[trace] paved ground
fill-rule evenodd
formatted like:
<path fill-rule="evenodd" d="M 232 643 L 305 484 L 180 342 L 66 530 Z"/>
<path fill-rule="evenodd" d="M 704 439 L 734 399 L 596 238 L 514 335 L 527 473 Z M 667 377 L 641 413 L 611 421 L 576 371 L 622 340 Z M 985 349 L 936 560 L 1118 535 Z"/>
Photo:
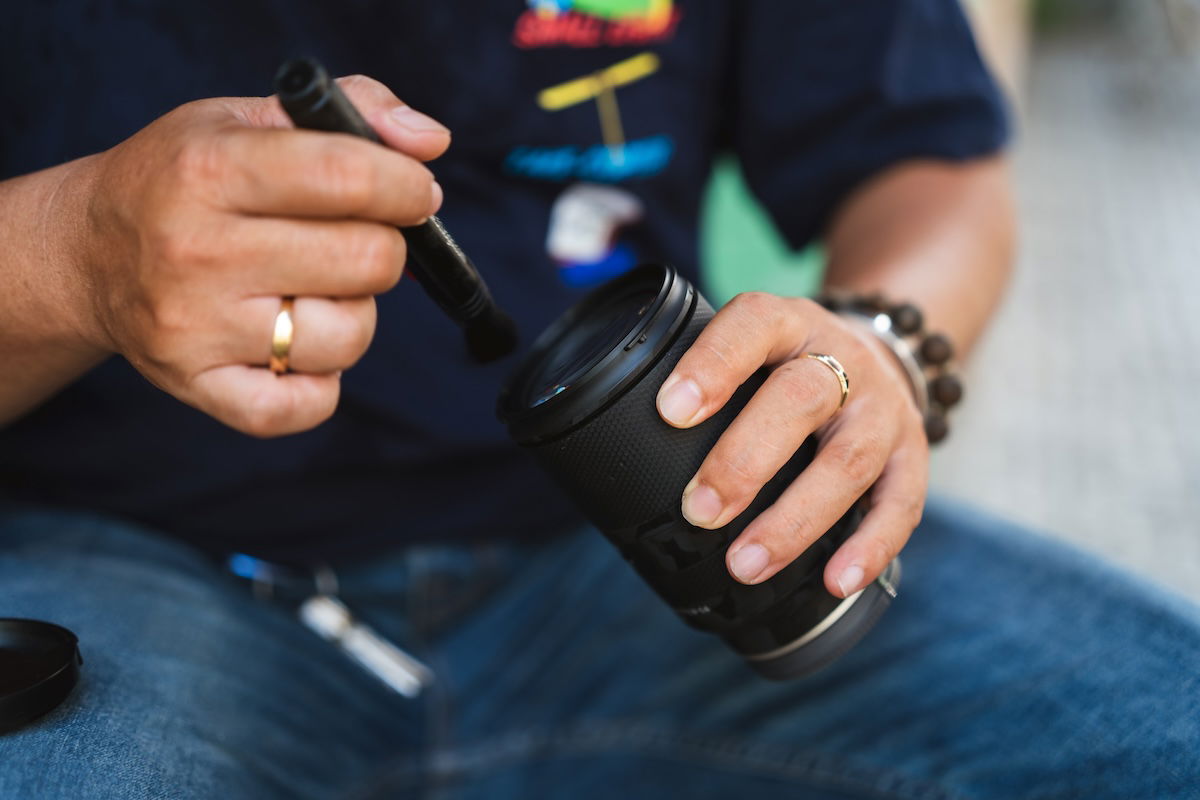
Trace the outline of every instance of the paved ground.
<path fill-rule="evenodd" d="M 1024 239 L 1017 280 L 992 331 L 981 345 L 969 375 L 969 400 L 945 449 L 934 459 L 935 486 L 1079 543 L 1200 600 L 1200 56 L 1172 50 L 1161 18 L 1144 12 L 1115 27 L 1058 34 L 1035 43 L 1027 111 L 1017 157 Z"/>

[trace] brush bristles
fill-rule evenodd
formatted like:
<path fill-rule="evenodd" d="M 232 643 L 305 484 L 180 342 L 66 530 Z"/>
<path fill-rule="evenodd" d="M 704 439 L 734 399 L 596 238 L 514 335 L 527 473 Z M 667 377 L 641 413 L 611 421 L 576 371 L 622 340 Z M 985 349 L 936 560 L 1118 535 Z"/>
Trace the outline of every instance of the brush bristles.
<path fill-rule="evenodd" d="M 518 343 L 518 335 L 516 325 L 508 315 L 498 310 L 493 310 L 490 314 L 472 321 L 464 330 L 468 350 L 472 358 L 479 363 L 488 363 L 507 356 L 515 350 Z"/>

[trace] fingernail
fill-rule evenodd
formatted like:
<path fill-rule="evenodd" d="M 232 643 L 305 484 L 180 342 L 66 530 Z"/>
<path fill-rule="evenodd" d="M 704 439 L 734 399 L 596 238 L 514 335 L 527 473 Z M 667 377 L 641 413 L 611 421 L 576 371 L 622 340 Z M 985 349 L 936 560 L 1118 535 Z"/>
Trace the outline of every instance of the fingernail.
<path fill-rule="evenodd" d="M 864 571 L 859 565 L 851 565 L 843 570 L 837 578 L 836 582 L 844 597 L 848 597 L 858 591 L 864 578 Z"/>
<path fill-rule="evenodd" d="M 390 112 L 393 122 L 413 132 L 437 132 L 448 133 L 449 129 L 430 117 L 406 105 L 401 105 Z"/>
<path fill-rule="evenodd" d="M 752 543 L 735 550 L 729 557 L 729 566 L 732 573 L 738 580 L 744 583 L 754 583 L 758 577 L 767 567 L 770 561 L 770 554 L 763 546 Z"/>
<path fill-rule="evenodd" d="M 438 182 L 434 181 L 431 188 L 432 207 L 431 214 L 436 214 L 440 208 L 444 199 L 444 193 L 442 188 Z"/>
<path fill-rule="evenodd" d="M 705 485 L 698 485 L 694 479 L 685 490 L 682 501 L 682 513 L 686 520 L 694 525 L 702 527 L 710 526 L 718 519 L 723 509 L 723 503 L 715 490 Z"/>
<path fill-rule="evenodd" d="M 690 380 L 682 380 L 673 377 L 663 387 L 660 391 L 657 402 L 660 413 L 671 424 L 682 427 L 687 426 L 699 411 L 702 403 L 702 398 L 700 390 L 696 383 Z"/>

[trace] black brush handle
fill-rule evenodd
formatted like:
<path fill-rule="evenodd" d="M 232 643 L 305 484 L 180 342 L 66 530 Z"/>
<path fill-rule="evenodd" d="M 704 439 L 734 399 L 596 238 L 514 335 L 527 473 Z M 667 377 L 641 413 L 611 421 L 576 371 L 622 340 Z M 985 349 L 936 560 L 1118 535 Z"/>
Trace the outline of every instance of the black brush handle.
<path fill-rule="evenodd" d="M 467 328 L 507 317 L 496 308 L 489 289 L 471 260 L 456 243 L 436 216 L 431 216 L 425 223 L 400 229 L 406 240 L 410 257 L 410 270 L 424 290 L 450 318 Z M 382 141 L 323 67 L 313 59 L 296 59 L 283 64 L 276 75 L 275 84 L 281 104 L 297 128 L 349 134 L 382 144 Z"/>

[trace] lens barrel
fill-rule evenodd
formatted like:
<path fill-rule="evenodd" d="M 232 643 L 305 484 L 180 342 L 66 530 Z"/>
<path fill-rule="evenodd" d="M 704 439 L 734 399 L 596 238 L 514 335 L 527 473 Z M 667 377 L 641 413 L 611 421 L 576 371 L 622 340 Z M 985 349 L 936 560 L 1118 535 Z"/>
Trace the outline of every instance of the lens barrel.
<path fill-rule="evenodd" d="M 689 625 L 719 635 L 765 678 L 786 679 L 812 673 L 838 658 L 866 633 L 890 603 L 899 579 L 899 561 L 893 562 L 881 578 L 848 599 L 838 598 L 825 591 L 822 574 L 829 557 L 862 520 L 863 500 L 791 564 L 763 583 L 748 587 L 731 578 L 724 563 L 727 547 L 743 529 L 776 499 L 815 456 L 816 441 L 810 436 L 741 515 L 717 531 L 695 528 L 681 516 L 681 494 L 716 441 L 768 376 L 765 368 L 746 381 L 723 408 L 703 423 L 688 429 L 674 429 L 659 417 L 655 402 L 659 388 L 711 318 L 714 311 L 689 282 L 668 266 L 647 264 L 597 289 L 560 317 L 537 340 L 501 392 L 497 413 L 515 441 L 529 452 L 644 579 Z"/>

